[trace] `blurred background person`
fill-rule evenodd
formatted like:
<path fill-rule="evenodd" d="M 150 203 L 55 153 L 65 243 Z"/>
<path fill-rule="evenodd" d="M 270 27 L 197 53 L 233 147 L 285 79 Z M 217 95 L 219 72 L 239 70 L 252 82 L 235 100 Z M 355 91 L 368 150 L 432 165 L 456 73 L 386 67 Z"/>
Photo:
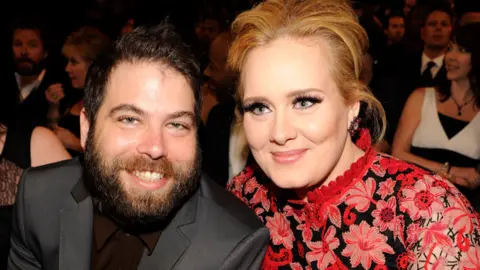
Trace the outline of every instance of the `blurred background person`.
<path fill-rule="evenodd" d="M 479 166 L 480 162 L 480 118 L 479 114 L 480 104 L 480 89 L 478 83 L 480 64 L 480 42 L 477 36 L 480 30 L 480 24 L 471 24 L 458 28 L 454 33 L 454 37 L 448 48 L 445 58 L 448 82 L 436 88 L 421 88 L 414 91 L 409 98 L 404 108 L 398 128 L 395 135 L 392 154 L 397 157 L 411 162 L 435 172 L 446 174 L 452 183 L 456 184 L 476 208 L 480 211 L 480 203 L 477 189 L 480 184 Z"/>
<path fill-rule="evenodd" d="M 80 143 L 80 119 L 79 121 L 80 112 L 83 107 L 83 90 L 85 86 L 85 80 L 89 66 L 100 54 L 108 50 L 111 45 L 109 38 L 96 28 L 90 27 L 82 27 L 70 35 L 67 39 L 63 47 L 62 52 L 67 60 L 67 64 L 65 69 L 70 79 L 70 84 L 64 84 L 58 83 L 50 85 L 46 91 L 45 96 L 49 103 L 48 117 L 50 125 L 59 138 L 72 155 L 78 155 L 79 152 L 83 152 Z"/>

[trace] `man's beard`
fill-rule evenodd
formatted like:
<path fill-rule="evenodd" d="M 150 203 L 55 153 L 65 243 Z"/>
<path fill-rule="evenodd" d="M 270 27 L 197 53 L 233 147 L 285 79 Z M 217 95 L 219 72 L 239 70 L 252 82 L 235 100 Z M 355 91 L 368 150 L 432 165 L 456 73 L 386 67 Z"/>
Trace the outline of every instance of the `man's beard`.
<path fill-rule="evenodd" d="M 176 165 L 165 158 L 154 160 L 143 157 L 134 157 L 127 159 L 121 159 L 105 160 L 92 132 L 89 132 L 86 145 L 84 170 L 85 184 L 91 195 L 95 209 L 101 214 L 111 218 L 122 225 L 126 229 L 144 231 L 159 224 L 168 223 L 174 213 L 197 189 L 201 172 L 201 158 L 200 151 L 196 149 L 195 160 L 182 166 Z M 122 171 L 130 174 L 136 171 L 146 171 L 160 173 L 168 181 L 158 190 L 143 190 L 137 187 L 132 183 L 123 183 L 119 176 Z"/>
<path fill-rule="evenodd" d="M 15 68 L 17 73 L 22 76 L 32 76 L 39 75 L 42 70 L 44 67 L 44 61 L 37 63 L 31 59 L 27 57 L 22 57 L 14 60 L 15 64 Z M 29 63 L 25 65 L 21 64 L 24 63 Z"/>

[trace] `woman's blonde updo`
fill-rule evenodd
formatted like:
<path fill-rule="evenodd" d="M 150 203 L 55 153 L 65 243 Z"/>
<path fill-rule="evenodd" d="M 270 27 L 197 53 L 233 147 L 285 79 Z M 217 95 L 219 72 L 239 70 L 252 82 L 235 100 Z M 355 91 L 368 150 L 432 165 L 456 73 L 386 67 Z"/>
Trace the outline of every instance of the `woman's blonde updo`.
<path fill-rule="evenodd" d="M 241 13 L 232 24 L 232 31 L 235 37 L 229 53 L 228 62 L 230 68 L 239 74 L 240 83 L 237 92 L 237 98 L 241 101 L 243 97 L 242 78 L 242 70 L 250 51 L 258 47 L 264 46 L 281 37 L 306 38 L 320 38 L 330 46 L 332 63 L 330 72 L 348 105 L 360 101 L 366 104 L 366 116 L 372 123 L 371 133 L 373 142 L 379 141 L 383 137 L 386 126 L 385 113 L 381 104 L 371 93 L 366 86 L 359 81 L 359 77 L 362 67 L 362 58 L 368 46 L 368 38 L 366 32 L 358 22 L 355 13 L 349 4 L 343 0 L 267 0 L 251 10 Z"/>
<path fill-rule="evenodd" d="M 80 28 L 76 31 L 70 34 L 67 39 L 63 47 L 72 46 L 81 56 L 85 61 L 90 62 L 94 61 L 98 55 L 106 51 L 110 48 L 111 44 L 109 37 L 104 34 L 96 28 L 88 26 Z"/>

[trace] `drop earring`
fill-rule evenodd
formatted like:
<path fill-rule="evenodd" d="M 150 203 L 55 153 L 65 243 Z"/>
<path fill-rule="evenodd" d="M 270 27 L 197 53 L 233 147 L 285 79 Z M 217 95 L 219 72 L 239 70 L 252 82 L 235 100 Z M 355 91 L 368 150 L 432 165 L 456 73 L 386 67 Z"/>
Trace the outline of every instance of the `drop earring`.
<path fill-rule="evenodd" d="M 348 129 L 348 131 L 351 137 L 353 137 L 359 128 L 361 118 L 355 116 L 353 120 L 352 120 Z"/>

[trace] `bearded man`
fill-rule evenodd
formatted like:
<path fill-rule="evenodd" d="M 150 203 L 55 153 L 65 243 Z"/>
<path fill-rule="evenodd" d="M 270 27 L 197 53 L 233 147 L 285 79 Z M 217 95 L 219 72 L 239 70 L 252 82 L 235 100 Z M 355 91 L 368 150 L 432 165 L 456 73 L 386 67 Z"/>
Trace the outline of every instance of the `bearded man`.
<path fill-rule="evenodd" d="M 31 169 L 22 176 L 14 213 L 12 247 L 9 259 L 9 269 L 230 269 L 258 269 L 264 256 L 269 235 L 254 214 L 239 201 L 203 175 L 200 170 L 201 154 L 198 147 L 197 128 L 200 117 L 201 100 L 199 68 L 192 55 L 168 22 L 152 27 L 139 27 L 121 37 L 116 43 L 113 51 L 93 63 L 87 77 L 84 106 L 81 116 L 81 141 L 85 151 L 84 158 Z"/>

